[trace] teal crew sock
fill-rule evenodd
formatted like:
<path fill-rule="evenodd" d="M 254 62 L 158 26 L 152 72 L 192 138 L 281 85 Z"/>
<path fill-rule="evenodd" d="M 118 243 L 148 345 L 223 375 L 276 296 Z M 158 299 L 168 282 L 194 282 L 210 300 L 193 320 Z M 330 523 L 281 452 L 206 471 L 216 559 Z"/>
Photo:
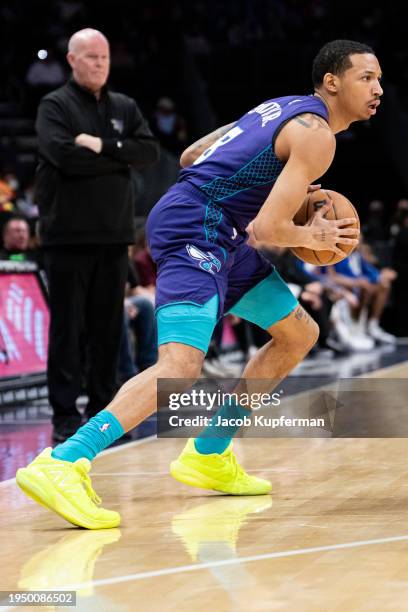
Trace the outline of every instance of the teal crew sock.
<path fill-rule="evenodd" d="M 80 458 L 85 457 L 91 461 L 95 458 L 95 456 L 123 435 L 124 431 L 120 423 L 112 413 L 106 410 L 103 410 L 93 417 L 72 436 L 63 443 L 55 447 L 52 451 L 51 456 L 56 459 L 65 461 L 74 462 Z"/>
<path fill-rule="evenodd" d="M 194 441 L 196 451 L 201 454 L 220 454 L 226 450 L 235 434 L 240 429 L 241 425 L 217 425 L 219 418 L 224 419 L 244 419 L 245 416 L 250 418 L 251 411 L 243 408 L 235 403 L 231 403 L 221 407 L 212 418 L 209 424 Z"/>

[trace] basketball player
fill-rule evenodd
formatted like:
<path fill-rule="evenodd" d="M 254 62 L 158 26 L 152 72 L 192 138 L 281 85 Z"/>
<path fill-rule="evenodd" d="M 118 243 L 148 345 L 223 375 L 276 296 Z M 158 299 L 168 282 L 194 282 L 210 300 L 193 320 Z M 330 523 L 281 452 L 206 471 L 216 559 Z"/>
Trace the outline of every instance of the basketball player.
<path fill-rule="evenodd" d="M 220 129 L 192 145 L 182 154 L 180 179 L 157 204 L 150 214 L 147 225 L 150 248 L 158 267 L 157 294 L 157 314 L 159 345 L 159 362 L 126 383 L 111 403 L 65 442 L 53 449 L 47 448 L 27 467 L 17 471 L 17 482 L 28 495 L 74 524 L 91 529 L 114 527 L 120 523 L 120 514 L 99 507 L 100 500 L 92 487 L 89 475 L 90 462 L 98 453 L 156 410 L 156 381 L 160 378 L 182 378 L 195 379 L 199 376 L 214 326 L 222 313 L 231 312 L 266 329 L 272 338 L 248 363 L 243 373 L 244 382 L 250 384 L 251 379 L 281 380 L 305 357 L 318 338 L 318 327 L 302 308 L 279 276 L 256 250 L 260 245 L 305 246 L 311 249 L 339 251 L 338 245 L 356 245 L 357 229 L 345 228 L 353 219 L 327 221 L 324 216 L 329 206 L 317 211 L 308 226 L 296 227 L 292 219 L 304 200 L 310 184 L 324 174 L 331 164 L 335 153 L 335 134 L 348 128 L 352 122 L 367 120 L 375 114 L 382 91 L 380 84 L 381 70 L 373 51 L 365 45 L 350 41 L 338 40 L 326 44 L 315 58 L 312 72 L 315 94 L 288 96 L 269 100 L 251 110 L 236 122 Z M 175 478 L 190 485 L 236 495 L 253 495 L 269 493 L 270 482 L 245 473 L 232 453 L 232 440 L 237 428 L 224 426 L 218 432 L 214 418 L 197 439 L 191 439 L 177 460 L 171 464 L 171 473 Z M 219 407 L 218 416 L 241 416 L 249 413 L 238 404 Z"/>

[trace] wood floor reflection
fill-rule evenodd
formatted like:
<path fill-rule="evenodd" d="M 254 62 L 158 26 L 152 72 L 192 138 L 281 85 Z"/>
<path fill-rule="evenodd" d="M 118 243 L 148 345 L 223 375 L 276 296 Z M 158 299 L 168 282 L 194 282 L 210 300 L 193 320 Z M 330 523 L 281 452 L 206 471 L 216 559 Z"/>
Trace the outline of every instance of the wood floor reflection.
<path fill-rule="evenodd" d="M 272 496 L 236 498 L 191 489 L 173 481 L 168 473 L 169 462 L 178 454 L 185 441 L 151 439 L 120 448 L 99 457 L 93 464 L 93 483 L 106 507 L 121 511 L 124 524 L 118 529 L 93 532 L 77 529 L 25 498 L 13 482 L 0 485 L 0 507 L 2 519 L 0 556 L 1 590 L 74 589 L 77 593 L 77 610 L 119 611 L 123 610 L 208 611 L 289 610 L 299 612 L 404 611 L 408 609 L 408 531 L 407 527 L 408 483 L 407 440 L 402 438 L 330 439 L 265 439 L 238 439 L 235 448 L 240 461 L 250 472 L 271 479 L 274 487 Z M 408 366 L 382 371 L 381 376 L 408 377 Z"/>

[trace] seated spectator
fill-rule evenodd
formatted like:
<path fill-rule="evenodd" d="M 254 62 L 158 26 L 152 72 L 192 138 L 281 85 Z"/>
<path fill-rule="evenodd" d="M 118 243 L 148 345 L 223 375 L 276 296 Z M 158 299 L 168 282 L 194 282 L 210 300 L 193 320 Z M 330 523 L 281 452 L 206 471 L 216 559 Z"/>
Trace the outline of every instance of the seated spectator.
<path fill-rule="evenodd" d="M 64 69 L 58 59 L 56 59 L 52 50 L 47 51 L 43 50 L 43 55 L 33 62 L 29 68 L 26 77 L 26 81 L 28 85 L 34 88 L 46 86 L 51 90 L 57 87 L 64 82 L 66 77 Z"/>
<path fill-rule="evenodd" d="M 184 119 L 176 111 L 174 102 L 169 97 L 162 97 L 158 102 L 153 118 L 152 125 L 152 129 L 158 138 L 164 148 L 173 153 L 179 155 L 183 151 L 186 146 L 187 138 L 186 124 Z"/>
<path fill-rule="evenodd" d="M 379 326 L 384 309 L 388 302 L 392 284 L 397 276 L 395 270 L 388 268 L 379 269 L 364 257 L 360 247 L 348 257 L 333 266 L 328 267 L 328 272 L 333 280 L 339 285 L 352 291 L 358 299 L 358 306 L 351 309 L 351 320 L 356 332 L 362 335 L 366 334 L 377 343 L 384 343 L 395 344 L 397 339 Z"/>
<path fill-rule="evenodd" d="M 0 223 L 1 225 L 12 215 L 15 208 L 13 201 L 15 194 L 14 190 L 10 186 L 5 180 L 0 180 Z"/>
<path fill-rule="evenodd" d="M 157 333 L 154 309 L 151 297 L 151 291 L 141 286 L 136 272 L 131 264 L 129 264 L 128 278 L 124 308 L 124 319 L 119 361 L 119 376 L 122 383 L 133 376 L 156 363 L 158 355 L 157 340 Z M 132 340 L 128 334 L 133 334 Z"/>
<path fill-rule="evenodd" d="M 393 253 L 393 257 L 394 267 L 398 275 L 393 287 L 393 291 L 395 332 L 399 336 L 408 337 L 408 319 L 407 315 L 408 295 L 408 209 L 403 216 L 402 213 L 399 220 L 399 230 L 396 236 Z"/>
<path fill-rule="evenodd" d="M 33 220 L 38 218 L 39 214 L 38 206 L 35 201 L 35 181 L 31 176 L 30 179 L 23 184 L 21 191 L 20 191 L 16 200 L 16 209 L 19 213 L 25 217 Z"/>
<path fill-rule="evenodd" d="M 31 64 L 26 75 L 26 83 L 29 88 L 29 97 L 27 101 L 27 109 L 31 116 L 35 116 L 39 100 L 44 95 L 50 91 L 63 84 L 66 79 L 66 73 L 60 61 L 55 56 L 53 50 L 41 50 L 42 55 Z"/>
<path fill-rule="evenodd" d="M 396 237 L 403 226 L 404 226 L 406 217 L 408 212 L 408 199 L 402 198 L 397 202 L 396 209 L 391 219 L 390 226 L 390 233 L 392 237 Z"/>
<path fill-rule="evenodd" d="M 369 203 L 368 210 L 368 217 L 362 227 L 365 243 L 361 244 L 362 251 L 362 255 L 370 262 L 374 261 L 375 265 L 381 268 L 390 267 L 392 254 L 390 227 L 385 218 L 384 203 L 379 200 L 374 200 Z"/>
<path fill-rule="evenodd" d="M 143 230 L 137 234 L 135 244 L 131 250 L 131 259 L 140 282 L 140 285 L 149 290 L 154 302 L 157 275 L 156 266 L 151 257 L 149 248 L 146 241 L 145 231 Z"/>
<path fill-rule="evenodd" d="M 24 261 L 28 260 L 37 262 L 37 253 L 30 248 L 30 230 L 28 222 L 22 217 L 12 216 L 4 225 L 2 231 L 3 247 L 0 251 L 0 259 L 3 260 Z"/>
<path fill-rule="evenodd" d="M 366 223 L 363 226 L 363 231 L 365 239 L 371 246 L 377 242 L 386 241 L 389 237 L 388 228 L 384 221 L 384 205 L 382 201 L 378 200 L 372 200 L 368 206 L 368 215 Z"/>
<path fill-rule="evenodd" d="M 12 164 L 7 164 L 3 171 L 2 176 L 2 180 L 6 182 L 11 190 L 13 194 L 13 196 L 18 193 L 20 186 L 20 182 L 16 170 Z"/>

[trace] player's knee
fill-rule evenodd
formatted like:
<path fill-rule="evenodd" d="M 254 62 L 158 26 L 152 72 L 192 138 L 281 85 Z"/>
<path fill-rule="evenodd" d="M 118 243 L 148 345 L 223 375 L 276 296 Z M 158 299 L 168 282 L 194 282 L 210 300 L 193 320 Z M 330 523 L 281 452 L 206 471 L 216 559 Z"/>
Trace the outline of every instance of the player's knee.
<path fill-rule="evenodd" d="M 180 376 L 181 377 L 196 381 L 199 377 L 202 369 L 203 360 L 197 359 L 193 361 L 181 361 L 178 365 Z"/>
<path fill-rule="evenodd" d="M 285 334 L 282 339 L 286 346 L 288 351 L 295 353 L 299 353 L 303 355 L 307 354 L 313 347 L 316 343 L 319 337 L 320 330 L 318 325 L 314 320 L 314 319 L 305 313 L 304 318 L 297 320 L 295 325 L 285 329 Z"/>
<path fill-rule="evenodd" d="M 169 372 L 168 378 L 188 379 L 194 382 L 200 375 L 205 355 L 202 351 L 190 346 L 177 343 L 170 343 L 160 346 L 159 351 L 159 360 L 164 369 Z"/>
<path fill-rule="evenodd" d="M 296 329 L 297 335 L 297 341 L 302 348 L 302 352 L 307 353 L 311 350 L 318 340 L 320 331 L 319 327 L 315 320 L 309 315 L 305 313 L 305 316 L 302 320 L 300 326 Z"/>
<path fill-rule="evenodd" d="M 305 343 L 305 348 L 308 353 L 317 342 L 319 337 L 320 331 L 319 325 L 311 317 L 307 326 L 305 327 L 307 328 L 304 339 Z"/>

